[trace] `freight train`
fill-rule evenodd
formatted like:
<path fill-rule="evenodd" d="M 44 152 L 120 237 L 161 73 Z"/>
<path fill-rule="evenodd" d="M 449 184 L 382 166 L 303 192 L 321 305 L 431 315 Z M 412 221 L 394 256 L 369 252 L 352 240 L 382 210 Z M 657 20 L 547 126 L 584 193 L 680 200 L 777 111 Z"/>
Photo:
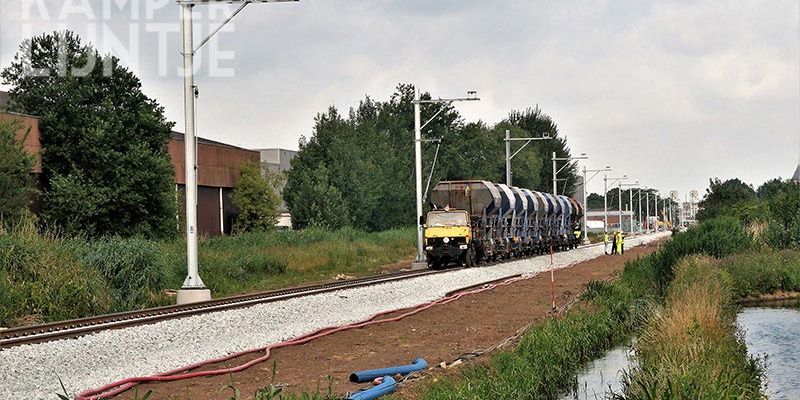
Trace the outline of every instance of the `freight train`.
<path fill-rule="evenodd" d="M 581 219 L 584 211 L 582 206 L 573 198 L 479 180 L 441 181 L 433 189 L 430 195 L 430 202 L 433 210 L 428 213 L 424 222 L 425 230 L 424 236 L 426 257 L 430 268 L 439 268 L 452 262 L 471 267 L 483 261 L 490 261 L 576 248 L 580 242 Z"/>

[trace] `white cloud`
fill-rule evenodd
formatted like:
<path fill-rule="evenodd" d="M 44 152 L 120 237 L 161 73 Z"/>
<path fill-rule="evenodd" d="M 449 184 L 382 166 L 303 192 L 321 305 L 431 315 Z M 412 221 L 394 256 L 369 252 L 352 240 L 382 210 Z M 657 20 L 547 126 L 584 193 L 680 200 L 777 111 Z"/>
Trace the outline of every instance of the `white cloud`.
<path fill-rule="evenodd" d="M 754 183 L 793 172 L 800 129 L 800 3 L 795 0 L 729 1 L 608 1 L 534 2 L 523 0 L 496 2 L 455 0 L 441 1 L 408 0 L 400 2 L 302 0 L 292 4 L 252 5 L 234 21 L 234 30 L 215 39 L 220 49 L 233 51 L 236 59 L 223 65 L 234 69 L 234 78 L 210 77 L 206 68 L 200 71 L 199 131 L 205 136 L 249 147 L 295 147 L 300 134 L 310 135 L 314 115 L 332 104 L 346 111 L 366 94 L 385 100 L 398 82 L 413 82 L 437 96 L 461 95 L 469 89 L 479 90 L 482 102 L 457 105 L 468 120 L 499 121 L 510 109 L 539 105 L 555 119 L 573 149 L 590 153 L 592 167 L 610 164 L 652 186 L 676 190 L 704 189 L 710 176 L 739 177 Z M 142 35 L 140 60 L 124 60 L 141 71 L 145 92 L 157 98 L 182 130 L 182 88 L 178 74 L 178 33 L 169 36 L 167 77 L 158 77 L 159 58 L 145 56 L 157 46 L 157 34 Z M 8 13 L 0 13 L 0 61 L 7 63 L 20 38 Z M 75 15 L 67 21 L 30 21 L 35 31 L 48 31 L 63 22 L 84 35 L 88 23 Z M 122 41 L 127 41 L 128 14 L 114 10 L 107 22 Z M 155 23 L 177 22 L 177 6 L 172 2 L 154 13 Z M 209 12 L 199 7 L 199 28 L 206 33 L 220 21 L 208 19 Z M 8 1 L 0 1 L 0 10 L 8 8 Z M 590 189 L 600 190 L 597 181 Z"/>

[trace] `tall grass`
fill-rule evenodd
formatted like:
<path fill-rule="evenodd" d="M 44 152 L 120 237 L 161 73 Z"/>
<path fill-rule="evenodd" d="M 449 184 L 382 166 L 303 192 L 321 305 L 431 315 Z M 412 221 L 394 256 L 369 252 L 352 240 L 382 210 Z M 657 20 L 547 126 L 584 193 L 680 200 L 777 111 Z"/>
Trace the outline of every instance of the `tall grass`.
<path fill-rule="evenodd" d="M 123 311 L 173 302 L 166 289 L 179 289 L 186 275 L 186 249 L 184 240 L 156 241 L 137 238 L 114 238 L 89 239 L 38 233 L 32 222 L 6 230 L 0 227 L 0 327 L 82 317 L 115 311 Z M 338 274 L 361 275 L 373 273 L 383 265 L 411 258 L 414 252 L 414 228 L 371 233 L 350 229 L 334 231 L 315 229 L 261 233 L 248 233 L 235 236 L 204 238 L 199 242 L 199 265 L 202 278 L 215 297 L 330 279 Z"/>
<path fill-rule="evenodd" d="M 12 232 L 0 231 L 0 325 L 4 326 L 35 323 L 47 320 L 64 319 L 107 312 L 112 309 L 113 299 L 110 287 L 100 271 L 83 266 L 71 253 L 64 240 L 51 236 L 41 236 L 30 226 L 19 226 Z"/>
<path fill-rule="evenodd" d="M 710 258 L 689 257 L 679 263 L 663 309 L 653 314 L 638 340 L 636 346 L 636 367 L 623 379 L 624 393 L 617 398 L 639 399 L 762 399 L 761 383 L 762 367 L 759 361 L 748 356 L 746 346 L 735 322 L 736 309 L 732 278 Z"/>

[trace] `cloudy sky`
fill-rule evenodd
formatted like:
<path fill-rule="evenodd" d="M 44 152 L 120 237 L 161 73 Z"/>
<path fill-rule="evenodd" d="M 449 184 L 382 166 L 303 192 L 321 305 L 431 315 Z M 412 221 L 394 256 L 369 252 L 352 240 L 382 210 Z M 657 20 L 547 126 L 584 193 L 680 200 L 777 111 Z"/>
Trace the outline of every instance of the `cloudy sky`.
<path fill-rule="evenodd" d="M 303 0 L 299 3 L 252 5 L 236 18 L 234 24 L 200 51 L 197 80 L 201 93 L 198 105 L 199 135 L 250 148 L 273 147 L 296 148 L 299 135 L 310 135 L 314 115 L 332 105 L 346 110 L 366 94 L 385 100 L 399 82 L 413 83 L 439 97 L 461 96 L 467 90 L 477 90 L 483 101 L 456 105 L 468 121 L 499 122 L 510 109 L 538 105 L 555 119 L 575 153 L 588 152 L 590 169 L 612 164 L 616 173 L 628 175 L 662 191 L 678 190 L 682 197 L 691 189 L 705 190 L 709 177 L 738 177 L 757 184 L 775 176 L 788 177 L 794 170 L 800 158 L 800 2 L 796 0 L 736 1 L 597 1 L 337 0 Z M 179 74 L 179 7 L 171 0 L 0 0 L 0 65 L 7 66 L 22 39 L 32 33 L 68 28 L 121 57 L 142 79 L 145 92 L 165 106 L 168 117 L 183 128 L 182 79 Z M 197 8 L 197 39 L 224 19 L 231 6 L 206 6 Z M 602 180 L 596 179 L 589 189 L 602 190 Z"/>

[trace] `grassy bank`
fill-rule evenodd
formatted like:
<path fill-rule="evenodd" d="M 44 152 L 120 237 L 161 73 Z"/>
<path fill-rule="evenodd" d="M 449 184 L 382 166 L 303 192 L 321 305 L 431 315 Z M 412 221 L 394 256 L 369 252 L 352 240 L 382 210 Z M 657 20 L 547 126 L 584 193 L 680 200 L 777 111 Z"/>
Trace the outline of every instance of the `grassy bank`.
<path fill-rule="evenodd" d="M 748 356 L 746 346 L 735 322 L 737 308 L 735 301 L 734 278 L 713 260 L 707 258 L 689 257 L 680 262 L 675 271 L 675 278 L 670 287 L 664 308 L 654 313 L 636 343 L 636 366 L 624 379 L 624 395 L 618 395 L 619 399 L 762 399 L 761 386 L 762 367 L 759 361 Z"/>
<path fill-rule="evenodd" d="M 0 231 L 0 326 L 12 326 L 34 322 L 59 320 L 165 304 L 173 301 L 165 290 L 179 288 L 185 277 L 185 244 L 184 240 L 158 241 L 139 239 L 104 238 L 91 240 L 38 234 L 33 227 L 23 225 L 9 231 Z M 199 263 L 203 279 L 215 297 L 330 279 L 338 274 L 362 275 L 374 272 L 382 266 L 410 258 L 414 252 L 414 229 L 402 229 L 371 233 L 350 229 L 332 231 L 308 229 L 300 231 L 281 231 L 202 239 L 199 244 Z"/>
<path fill-rule="evenodd" d="M 708 222 L 685 233 L 678 234 L 655 253 L 627 264 L 619 278 L 613 284 L 592 283 L 577 307 L 561 318 L 549 320 L 530 329 L 515 349 L 498 353 L 484 364 L 468 367 L 456 377 L 449 377 L 426 387 L 422 399 L 555 399 L 573 384 L 575 375 L 586 363 L 627 338 L 647 321 L 647 315 L 662 304 L 675 274 L 675 267 L 682 257 L 693 254 L 705 254 L 716 257 L 724 257 L 751 247 L 752 242 L 737 220 L 721 219 Z"/>

